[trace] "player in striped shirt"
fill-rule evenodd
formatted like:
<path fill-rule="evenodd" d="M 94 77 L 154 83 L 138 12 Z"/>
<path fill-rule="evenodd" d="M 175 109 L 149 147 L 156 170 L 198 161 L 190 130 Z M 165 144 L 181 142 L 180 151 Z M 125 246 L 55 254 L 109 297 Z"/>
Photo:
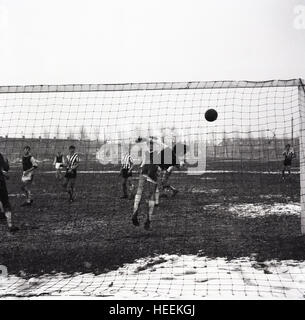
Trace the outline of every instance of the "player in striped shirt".
<path fill-rule="evenodd" d="M 121 198 L 128 198 L 128 187 L 130 191 L 131 190 L 133 186 L 130 180 L 129 179 L 132 175 L 132 171 L 134 164 L 134 162 L 130 154 L 128 153 L 124 155 L 121 162 L 122 168 L 121 166 L 120 174 L 122 178 L 122 186 L 123 194 Z"/>
<path fill-rule="evenodd" d="M 80 161 L 79 155 L 75 152 L 75 148 L 76 149 L 74 145 L 69 146 L 69 153 L 66 158 L 66 163 L 62 166 L 66 167 L 66 173 L 65 173 L 63 186 L 66 190 L 69 196 L 69 201 L 71 204 L 74 200 L 74 194 L 75 184 L 77 173 L 77 169 L 79 165 Z"/>
<path fill-rule="evenodd" d="M 22 158 L 22 162 L 23 172 L 21 180 L 22 186 L 21 185 L 21 190 L 25 193 L 26 199 L 26 201 L 20 206 L 30 206 L 33 202 L 31 190 L 31 186 L 33 181 L 34 175 L 34 170 L 37 169 L 38 165 L 36 160 L 35 159 L 32 155 L 30 146 L 25 146 L 24 149 L 24 154 Z"/>
<path fill-rule="evenodd" d="M 0 152 L 0 222 L 6 220 L 8 227 L 9 231 L 12 233 L 17 231 L 20 229 L 12 225 L 12 219 L 11 206 L 9 200 L 7 188 L 6 184 L 6 180 L 9 178 L 8 174 L 9 168 L 9 164 L 7 159 L 4 159 L 3 155 Z"/>

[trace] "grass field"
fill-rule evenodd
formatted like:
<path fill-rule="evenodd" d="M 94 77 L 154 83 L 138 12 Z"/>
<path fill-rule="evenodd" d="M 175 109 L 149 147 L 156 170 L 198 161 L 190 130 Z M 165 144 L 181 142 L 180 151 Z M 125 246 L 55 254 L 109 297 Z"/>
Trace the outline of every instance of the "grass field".
<path fill-rule="evenodd" d="M 239 172 L 219 173 L 210 172 L 200 176 L 190 176 L 180 172 L 172 175 L 171 181 L 181 192 L 174 198 L 162 198 L 161 203 L 154 214 L 152 231 L 145 231 L 142 227 L 147 206 L 143 200 L 141 208 L 141 227 L 137 228 L 132 225 L 131 220 L 133 201 L 120 199 L 120 179 L 117 173 L 80 173 L 77 182 L 77 200 L 69 205 L 66 195 L 56 181 L 54 174 L 41 171 L 36 174 L 33 186 L 34 204 L 29 208 L 19 207 L 24 200 L 20 193 L 19 181 L 20 175 L 16 172 L 12 172 L 8 185 L 11 202 L 14 208 L 14 220 L 21 230 L 15 235 L 8 234 L 4 225 L 0 225 L 0 264 L 7 266 L 9 274 L 28 278 L 45 274 L 56 274 L 61 272 L 70 275 L 77 273 L 87 273 L 99 275 L 116 270 L 139 259 L 169 255 L 183 256 L 192 255 L 209 259 L 223 259 L 230 260 L 254 256 L 257 262 L 276 260 L 288 260 L 301 261 L 305 260 L 305 241 L 300 235 L 300 198 L 299 175 L 295 174 L 283 183 L 279 174 L 271 174 Z M 136 173 L 133 178 L 135 185 L 137 178 Z"/>

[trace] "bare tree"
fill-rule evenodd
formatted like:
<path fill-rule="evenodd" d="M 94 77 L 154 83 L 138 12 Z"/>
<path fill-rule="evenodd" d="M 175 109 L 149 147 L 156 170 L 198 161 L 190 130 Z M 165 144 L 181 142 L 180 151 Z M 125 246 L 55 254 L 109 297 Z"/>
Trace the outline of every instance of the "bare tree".
<path fill-rule="evenodd" d="M 227 158 L 228 156 L 228 144 L 227 146 L 228 141 L 226 132 L 224 129 L 223 136 L 222 144 L 224 148 L 224 157 Z"/>
<path fill-rule="evenodd" d="M 56 129 L 56 131 L 55 135 L 58 140 L 60 137 L 60 125 L 58 125 Z"/>
<path fill-rule="evenodd" d="M 100 137 L 100 130 L 99 126 L 95 126 L 94 129 L 94 137 L 96 141 L 99 141 Z"/>
<path fill-rule="evenodd" d="M 87 134 L 86 130 L 84 126 L 82 126 L 80 127 L 79 136 L 80 140 L 84 140 L 87 139 Z"/>
<path fill-rule="evenodd" d="M 43 134 L 43 138 L 48 139 L 50 138 L 50 131 L 49 131 L 46 129 L 44 129 Z"/>
<path fill-rule="evenodd" d="M 71 139 L 75 139 L 75 135 L 73 130 L 71 127 L 69 130 L 68 137 L 66 138 Z"/>
<path fill-rule="evenodd" d="M 252 142 L 253 136 L 251 126 L 249 126 L 248 129 L 247 136 L 250 144 Z"/>
<path fill-rule="evenodd" d="M 135 127 L 134 131 L 135 133 L 135 137 L 137 138 L 142 136 L 142 131 L 140 127 Z"/>

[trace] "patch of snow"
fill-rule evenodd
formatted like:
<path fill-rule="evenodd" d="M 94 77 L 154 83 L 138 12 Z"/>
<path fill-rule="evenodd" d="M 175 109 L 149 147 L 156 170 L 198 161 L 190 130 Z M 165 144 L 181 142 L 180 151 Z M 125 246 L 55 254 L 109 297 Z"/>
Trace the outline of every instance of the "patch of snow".
<path fill-rule="evenodd" d="M 253 217 L 253 218 L 261 216 L 272 215 L 295 215 L 299 216 L 301 212 L 301 207 L 300 203 L 281 203 L 265 204 L 261 203 L 255 204 L 247 203 L 245 204 L 231 204 L 226 206 L 226 210 L 236 215 L 246 217 Z"/>
<path fill-rule="evenodd" d="M 98 275 L 90 273 L 69 275 L 61 273 L 44 275 L 30 280 L 15 276 L 2 277 L 0 283 L 0 298 L 17 297 L 50 299 L 59 297 L 73 299 L 77 298 L 120 299 L 304 299 L 305 289 L 305 262 L 292 260 L 278 261 L 274 260 L 261 262 L 257 262 L 254 256 L 241 258 L 228 261 L 224 258 L 218 258 L 212 259 L 204 256 L 186 255 L 163 255 L 159 256 L 144 258 L 123 266 L 116 270 Z"/>

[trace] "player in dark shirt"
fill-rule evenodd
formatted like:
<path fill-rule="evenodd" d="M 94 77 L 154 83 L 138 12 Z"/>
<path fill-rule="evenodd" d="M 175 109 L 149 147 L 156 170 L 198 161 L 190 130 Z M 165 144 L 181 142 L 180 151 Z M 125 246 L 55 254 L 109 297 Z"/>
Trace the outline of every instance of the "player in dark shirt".
<path fill-rule="evenodd" d="M 167 147 L 160 151 L 159 156 L 159 166 L 162 170 L 161 175 L 161 186 L 163 190 L 171 190 L 173 194 L 173 196 L 177 194 L 178 190 L 171 185 L 170 185 L 168 181 L 171 175 L 171 174 L 175 168 L 178 168 L 185 162 L 180 160 L 185 155 L 187 151 L 187 146 L 184 144 L 178 143 L 173 146 L 173 148 Z"/>
<path fill-rule="evenodd" d="M 148 209 L 144 226 L 145 230 L 150 230 L 152 218 L 157 199 L 156 194 L 158 192 L 159 174 L 161 169 L 154 161 L 156 157 L 157 153 L 153 147 L 154 143 L 162 146 L 162 142 L 158 141 L 158 139 L 153 137 L 145 138 L 139 137 L 136 141 L 136 143 L 141 143 L 143 142 L 147 144 L 147 149 L 144 155 L 142 163 L 140 167 L 140 172 L 137 190 L 134 201 L 134 205 L 132 219 L 132 223 L 136 226 L 140 225 L 138 218 L 139 211 L 139 207 L 142 199 L 143 191 L 146 184 L 148 191 Z"/>
<path fill-rule="evenodd" d="M 22 158 L 22 162 L 23 174 L 21 180 L 22 185 L 21 188 L 24 193 L 25 193 L 26 199 L 26 201 L 20 206 L 29 206 L 31 205 L 33 201 L 31 192 L 30 187 L 32 183 L 34 175 L 34 170 L 38 167 L 37 162 L 33 156 L 31 154 L 31 150 L 30 146 L 25 146 L 24 149 L 24 153 Z"/>
<path fill-rule="evenodd" d="M 20 229 L 12 225 L 12 219 L 11 206 L 9 201 L 7 188 L 6 184 L 6 180 L 10 177 L 8 177 L 9 166 L 8 161 L 4 159 L 3 155 L 0 152 L 0 221 L 6 220 L 7 222 L 8 228 L 11 233 L 13 233 L 19 230 Z"/>
<path fill-rule="evenodd" d="M 141 169 L 137 191 L 135 198 L 132 218 L 132 222 L 135 226 L 139 226 L 138 216 L 139 212 L 139 207 L 142 197 L 145 184 L 148 189 L 148 210 L 144 227 L 147 231 L 151 229 L 151 223 L 155 206 L 159 204 L 159 192 L 160 186 L 163 190 L 169 188 L 176 194 L 176 189 L 169 185 L 168 180 L 173 168 L 177 166 L 179 161 L 177 158 L 181 156 L 181 148 L 178 144 L 171 148 L 165 144 L 159 139 L 155 137 L 143 138 L 139 137 L 136 141 L 136 143 L 144 142 L 148 145 L 140 168 Z M 155 150 L 154 144 L 158 145 L 161 150 L 159 151 Z M 183 144 L 183 156 L 186 152 L 186 146 Z M 164 178 L 160 180 L 161 172 L 164 171 Z"/>
<path fill-rule="evenodd" d="M 287 169 L 288 173 L 288 176 L 290 176 L 291 172 L 292 159 L 296 157 L 296 155 L 293 148 L 292 148 L 290 144 L 287 144 L 283 153 L 284 159 L 283 164 L 282 175 L 282 179 L 285 179 L 285 172 Z"/>
<path fill-rule="evenodd" d="M 59 151 L 55 157 L 54 160 L 53 165 L 55 166 L 56 174 L 56 179 L 59 180 L 62 178 L 62 174 L 61 169 L 63 168 L 64 164 L 64 158 L 63 154 Z"/>

